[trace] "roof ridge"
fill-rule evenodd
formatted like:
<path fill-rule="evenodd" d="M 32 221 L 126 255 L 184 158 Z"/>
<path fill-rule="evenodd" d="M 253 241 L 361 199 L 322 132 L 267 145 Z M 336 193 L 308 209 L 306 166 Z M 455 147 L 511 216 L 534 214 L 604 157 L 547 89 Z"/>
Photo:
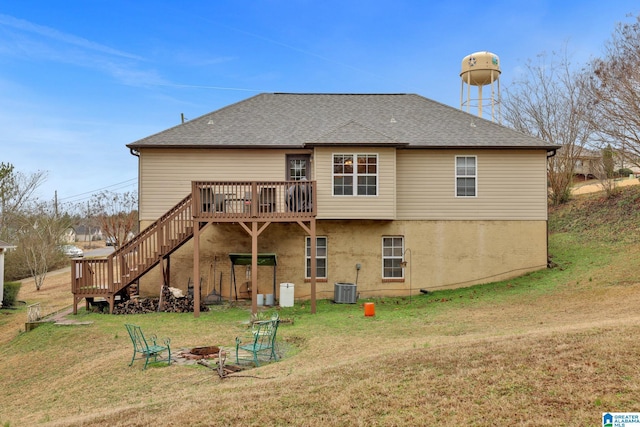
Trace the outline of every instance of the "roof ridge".
<path fill-rule="evenodd" d="M 349 96 L 398 96 L 415 95 L 411 93 L 347 93 L 339 92 L 333 93 L 329 92 L 325 93 L 319 93 L 297 92 L 273 92 L 272 95 L 303 95 L 307 96 L 312 95 L 326 95 Z"/>
<path fill-rule="evenodd" d="M 370 132 L 375 134 L 380 135 L 389 141 L 398 142 L 396 139 L 384 133 L 374 129 L 354 119 L 351 119 L 346 122 L 337 126 L 330 130 L 321 134 L 317 138 L 307 141 L 311 143 L 316 142 L 320 142 L 324 138 L 333 133 L 337 133 L 339 130 L 344 129 L 350 125 L 354 124 L 360 127 L 365 129 Z"/>

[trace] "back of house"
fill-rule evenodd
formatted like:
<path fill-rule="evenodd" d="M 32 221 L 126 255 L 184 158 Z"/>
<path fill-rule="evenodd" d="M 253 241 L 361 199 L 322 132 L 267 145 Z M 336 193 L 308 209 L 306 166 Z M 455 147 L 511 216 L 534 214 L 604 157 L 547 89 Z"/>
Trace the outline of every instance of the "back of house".
<path fill-rule="evenodd" d="M 292 94 L 263 93 L 127 145 L 139 159 L 139 209 L 141 230 L 155 222 L 191 193 L 210 214 L 200 235 L 172 252 L 170 273 L 160 264 L 140 280 L 140 293 L 156 296 L 165 277 L 173 287 L 186 289 L 198 271 L 203 295 L 214 293 L 223 298 L 249 297 L 253 294 L 280 296 L 278 283 L 293 283 L 296 299 L 310 299 L 312 280 L 319 298 L 335 298 L 336 284 L 354 284 L 360 297 L 398 296 L 425 290 L 452 288 L 505 279 L 544 268 L 547 264 L 547 157 L 555 153 L 556 146 L 414 94 Z M 251 271 L 250 265 L 234 265 L 231 255 L 256 253 L 273 255 L 273 263 Z M 313 221 L 314 247 L 309 226 L 298 226 L 305 221 Z M 302 210 L 307 219 L 285 213 Z"/>

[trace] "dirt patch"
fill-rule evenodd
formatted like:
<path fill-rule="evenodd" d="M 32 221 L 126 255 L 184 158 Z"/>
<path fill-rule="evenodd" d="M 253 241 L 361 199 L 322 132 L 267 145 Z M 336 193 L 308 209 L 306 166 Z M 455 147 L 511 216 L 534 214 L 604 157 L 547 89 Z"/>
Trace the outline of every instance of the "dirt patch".
<path fill-rule="evenodd" d="M 574 186 L 571 191 L 572 195 L 578 195 L 594 193 L 603 191 L 602 184 L 598 181 L 588 181 L 584 183 Z M 640 184 L 640 180 L 636 178 L 627 178 L 625 179 L 615 180 L 616 187 L 623 187 Z"/>

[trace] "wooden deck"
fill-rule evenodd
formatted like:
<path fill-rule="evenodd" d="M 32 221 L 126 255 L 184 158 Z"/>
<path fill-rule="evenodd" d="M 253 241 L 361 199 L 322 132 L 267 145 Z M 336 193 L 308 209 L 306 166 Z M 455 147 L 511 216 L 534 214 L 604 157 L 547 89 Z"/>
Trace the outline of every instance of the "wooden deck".
<path fill-rule="evenodd" d="M 307 181 L 286 181 L 279 182 L 192 182 L 192 190 L 194 219 L 206 222 L 230 222 L 245 221 L 255 219 L 262 221 L 279 222 L 294 222 L 300 220 L 307 220 L 316 215 L 316 199 L 315 182 Z"/>
<path fill-rule="evenodd" d="M 192 193 L 182 200 L 165 214 L 131 240 L 104 259 L 72 259 L 71 272 L 72 292 L 74 296 L 74 313 L 77 313 L 77 305 L 84 298 L 88 302 L 95 298 L 103 298 L 108 301 L 112 313 L 117 295 L 125 295 L 128 287 L 189 240 L 195 236 L 194 259 L 198 259 L 199 249 L 198 238 L 200 229 L 210 223 L 223 222 L 237 222 L 257 240 L 257 236 L 270 222 L 297 222 L 315 237 L 316 195 L 315 181 L 249 182 L 212 182 L 198 181 L 192 183 Z M 195 261 L 193 270 L 199 270 L 199 263 Z M 196 295 L 196 305 L 199 312 L 199 295 Z M 264 223 L 258 232 L 257 223 Z M 306 228 L 305 221 L 314 224 Z M 245 223 L 253 223 L 251 228 Z"/>

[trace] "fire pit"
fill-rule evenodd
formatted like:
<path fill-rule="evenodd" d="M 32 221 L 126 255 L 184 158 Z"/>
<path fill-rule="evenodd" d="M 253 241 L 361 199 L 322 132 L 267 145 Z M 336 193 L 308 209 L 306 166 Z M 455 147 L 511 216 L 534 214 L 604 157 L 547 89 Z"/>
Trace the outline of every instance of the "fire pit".
<path fill-rule="evenodd" d="M 232 365 L 226 365 L 226 359 L 227 355 L 226 351 L 218 346 L 208 346 L 204 347 L 197 347 L 189 349 L 184 349 L 175 353 L 175 362 L 179 365 L 194 365 L 196 364 L 204 366 L 212 370 L 216 370 L 221 379 L 226 378 L 229 374 L 242 371 L 244 368 L 240 366 Z M 215 361 L 209 362 L 212 359 L 216 359 Z"/>
<path fill-rule="evenodd" d="M 189 360 L 212 359 L 217 358 L 220 352 L 220 348 L 217 346 L 208 346 L 204 347 L 199 347 L 193 348 L 189 350 L 184 350 L 178 353 L 177 357 L 181 357 Z"/>

